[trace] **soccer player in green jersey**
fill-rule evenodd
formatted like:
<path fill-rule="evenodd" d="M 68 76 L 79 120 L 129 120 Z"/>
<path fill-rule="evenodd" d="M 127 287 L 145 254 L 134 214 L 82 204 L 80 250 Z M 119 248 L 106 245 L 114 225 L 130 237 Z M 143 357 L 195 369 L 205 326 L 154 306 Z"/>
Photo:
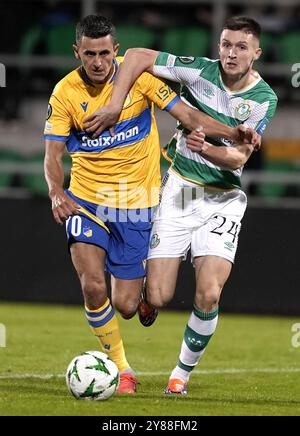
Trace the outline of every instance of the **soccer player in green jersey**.
<path fill-rule="evenodd" d="M 220 137 L 206 137 L 203 142 L 203 133 L 193 130 L 190 134 L 179 124 L 176 135 L 170 143 L 167 154 L 172 163 L 163 183 L 160 206 L 155 216 L 149 251 L 147 297 L 148 303 L 158 308 L 167 305 L 174 295 L 179 266 L 190 248 L 195 271 L 196 283 L 194 306 L 186 327 L 178 363 L 172 372 L 165 393 L 183 395 L 187 393 L 187 385 L 191 371 L 199 362 L 217 326 L 219 301 L 222 290 L 230 274 L 236 251 L 241 223 L 247 204 L 246 194 L 241 190 L 241 176 L 243 167 L 254 149 L 248 145 L 239 145 Z M 277 101 L 275 93 L 253 68 L 253 64 L 262 53 L 259 43 L 261 30 L 257 21 L 247 17 L 234 17 L 227 20 L 220 37 L 219 49 L 220 59 L 181 57 L 145 49 L 128 49 L 116 81 L 110 105 L 90 118 L 88 127 L 95 130 L 114 123 L 119 114 L 126 96 L 134 80 L 144 71 L 180 83 L 182 99 L 203 112 L 232 127 L 242 124 L 262 135 L 275 112 Z"/>

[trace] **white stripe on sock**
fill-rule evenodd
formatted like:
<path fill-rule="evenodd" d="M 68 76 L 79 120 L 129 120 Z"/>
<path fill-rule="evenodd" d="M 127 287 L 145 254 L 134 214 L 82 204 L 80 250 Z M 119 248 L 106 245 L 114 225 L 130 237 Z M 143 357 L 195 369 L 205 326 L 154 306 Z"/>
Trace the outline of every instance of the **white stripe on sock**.
<path fill-rule="evenodd" d="M 188 322 L 188 326 L 197 333 L 201 335 L 208 336 L 212 335 L 215 331 L 217 326 L 218 320 L 218 316 L 217 316 L 212 320 L 202 320 L 195 315 L 193 311 Z"/>
<path fill-rule="evenodd" d="M 182 343 L 181 350 L 179 358 L 181 362 L 185 365 L 192 366 L 196 366 L 199 362 L 205 351 L 205 349 L 200 352 L 194 352 L 189 349 L 184 340 Z"/>

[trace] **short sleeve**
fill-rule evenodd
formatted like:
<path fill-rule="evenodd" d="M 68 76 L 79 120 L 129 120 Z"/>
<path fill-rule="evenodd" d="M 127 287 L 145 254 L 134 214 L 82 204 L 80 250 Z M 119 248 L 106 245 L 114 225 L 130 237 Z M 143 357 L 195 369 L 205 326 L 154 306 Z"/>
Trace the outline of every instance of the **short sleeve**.
<path fill-rule="evenodd" d="M 141 93 L 154 103 L 160 109 L 169 111 L 173 106 L 179 99 L 178 95 L 163 81 L 159 79 L 148 73 L 144 73 L 138 80 L 139 87 Z"/>
<path fill-rule="evenodd" d="M 60 88 L 56 87 L 53 92 L 50 98 L 48 106 L 47 117 L 46 124 L 45 122 L 44 137 L 47 139 L 51 139 L 65 141 L 67 140 L 70 134 L 72 119 L 71 115 L 66 107 L 66 103 L 64 95 Z"/>
<path fill-rule="evenodd" d="M 270 94 L 268 97 L 266 95 L 266 101 L 261 104 L 257 104 L 253 111 L 251 115 L 244 124 L 249 127 L 255 130 L 258 134 L 263 135 L 267 126 L 271 121 L 275 113 L 278 101 L 275 95 Z"/>

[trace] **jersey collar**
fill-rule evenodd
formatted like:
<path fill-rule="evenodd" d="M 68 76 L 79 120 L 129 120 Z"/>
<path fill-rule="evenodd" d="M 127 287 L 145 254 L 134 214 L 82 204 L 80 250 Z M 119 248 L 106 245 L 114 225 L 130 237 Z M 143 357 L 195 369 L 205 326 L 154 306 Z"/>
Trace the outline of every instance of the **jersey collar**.
<path fill-rule="evenodd" d="M 221 67 L 219 63 L 219 79 L 221 84 L 223 88 L 228 94 L 233 95 L 237 95 L 248 91 L 255 87 L 261 79 L 261 77 L 257 71 L 255 71 L 255 75 L 257 75 L 257 77 L 248 85 L 236 91 L 232 91 L 228 88 L 227 88 L 222 79 L 221 71 Z"/>
<path fill-rule="evenodd" d="M 84 66 L 81 66 L 79 72 L 80 70 L 80 75 L 83 81 L 89 86 L 95 87 L 95 86 L 91 80 L 89 78 L 84 68 L 82 67 Z"/>
<path fill-rule="evenodd" d="M 117 72 L 118 72 L 118 64 L 115 58 L 113 61 L 114 65 L 114 69 L 111 79 L 109 80 L 109 84 L 110 84 L 115 80 Z"/>

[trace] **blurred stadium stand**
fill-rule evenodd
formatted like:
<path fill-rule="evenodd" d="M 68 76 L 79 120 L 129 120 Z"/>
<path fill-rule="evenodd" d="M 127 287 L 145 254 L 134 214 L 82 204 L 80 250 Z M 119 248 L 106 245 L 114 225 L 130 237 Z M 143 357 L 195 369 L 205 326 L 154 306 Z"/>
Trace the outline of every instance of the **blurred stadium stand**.
<path fill-rule="evenodd" d="M 209 30 L 202 28 L 194 26 L 186 27 L 188 26 L 175 26 L 167 29 L 163 35 L 160 49 L 167 52 L 174 53 L 179 55 L 194 56 L 209 56 L 211 49 L 211 35 Z"/>
<path fill-rule="evenodd" d="M 98 1 L 94 0 L 2 0 L 0 12 L 1 20 L 0 34 L 1 38 L 0 62 L 6 66 L 7 86 L 0 89 L 1 102 L 0 109 L 0 197 L 4 202 L 17 199 L 21 202 L 37 200 L 33 209 L 38 211 L 39 204 L 45 205 L 47 190 L 43 175 L 43 157 L 44 143 L 42 135 L 48 100 L 55 83 L 78 64 L 73 55 L 71 46 L 75 38 L 74 25 L 81 17 L 91 13 L 99 13 L 111 17 L 117 28 L 117 35 L 121 44 L 120 55 L 129 47 L 138 46 L 168 51 L 180 55 L 219 57 L 217 45 L 220 31 L 225 18 L 232 15 L 251 15 L 259 21 L 263 29 L 261 43 L 264 53 L 256 67 L 279 96 L 279 106 L 275 118 L 265 135 L 262 151 L 253 155 L 247 165 L 243 175 L 244 187 L 249 197 L 250 206 L 268 210 L 271 206 L 288 210 L 292 213 L 300 208 L 300 125 L 299 121 L 300 77 L 292 84 L 292 78 L 300 69 L 300 9 L 299 0 L 213 0 L 209 2 L 200 0 L 157 0 L 153 1 L 121 0 Z M 168 141 L 176 124 L 167 113 L 157 112 L 158 122 L 162 146 Z M 66 184 L 71 164 L 66 156 Z M 169 166 L 162 160 L 162 172 Z M 291 67 L 299 64 L 296 68 L 293 73 Z"/>
<path fill-rule="evenodd" d="M 125 25 L 120 24 L 117 28 L 117 37 L 118 41 L 121 41 L 120 49 L 119 54 L 124 55 L 127 49 L 137 44 L 141 47 L 153 48 L 156 35 L 154 30 L 148 28 L 144 28 L 138 25 L 134 24 L 123 24 Z"/>
<path fill-rule="evenodd" d="M 296 178 L 299 167 L 300 130 L 298 106 L 300 98 L 300 89 L 291 86 L 291 65 L 299 62 L 300 22 L 300 7 L 297 1 L 246 1 L 228 0 L 207 2 L 188 0 L 183 4 L 178 1 L 156 1 L 138 2 L 133 0 L 125 1 L 68 0 L 64 1 L 52 0 L 39 1 L 27 0 L 3 0 L 1 10 L 3 25 L 0 32 L 4 39 L 7 35 L 13 10 L 17 8 L 19 13 L 14 31 L 14 39 L 3 45 L 5 52 L 0 53 L 0 62 L 7 66 L 7 88 L 1 88 L 0 129 L 0 149 L 4 154 L 0 156 L 1 176 L 0 196 L 10 192 L 12 187 L 21 188 L 29 194 L 46 193 L 42 177 L 42 164 L 43 140 L 41 135 L 48 98 L 55 83 L 69 71 L 77 65 L 71 47 L 74 40 L 74 25 L 82 15 L 95 12 L 110 16 L 117 26 L 117 35 L 121 44 L 120 55 L 129 47 L 140 46 L 163 50 L 181 55 L 217 57 L 217 42 L 222 23 L 227 16 L 234 14 L 250 14 L 259 20 L 264 30 L 261 41 L 264 54 L 256 67 L 279 95 L 279 107 L 277 115 L 266 135 L 265 145 L 260 155 L 252 158 L 245 169 L 251 169 L 247 178 L 253 180 L 245 185 L 251 195 L 283 199 L 292 196 L 298 197 L 299 187 Z M 16 163 L 24 158 L 22 168 L 31 163 L 37 168 L 40 161 L 42 188 L 38 189 L 37 174 L 32 176 L 36 183 L 29 183 L 30 175 L 19 177 L 2 171 L 7 161 L 6 153 L 14 150 Z M 161 141 L 166 144 L 174 124 L 166 123 L 163 114 L 158 113 L 158 118 L 164 120 L 160 124 Z M 280 176 L 275 184 L 270 182 L 270 177 L 275 178 L 280 171 Z M 260 170 L 259 184 L 255 175 L 254 170 Z M 292 173 L 294 177 L 282 177 L 282 173 Z M 277 153 L 275 158 L 272 153 L 273 143 Z"/>

